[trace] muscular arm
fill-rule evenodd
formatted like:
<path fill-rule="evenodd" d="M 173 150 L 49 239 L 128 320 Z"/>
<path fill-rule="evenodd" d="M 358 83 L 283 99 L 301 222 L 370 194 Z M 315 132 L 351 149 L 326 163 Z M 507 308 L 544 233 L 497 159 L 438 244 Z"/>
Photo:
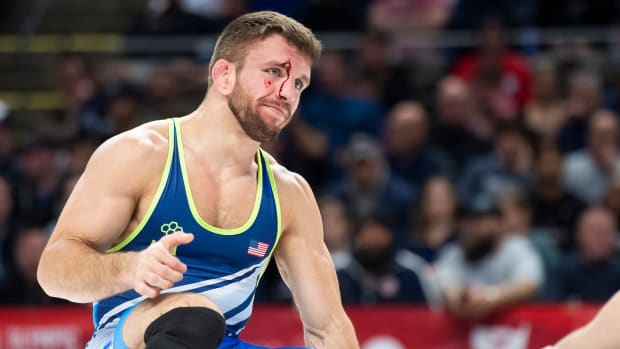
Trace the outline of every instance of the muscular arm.
<path fill-rule="evenodd" d="M 297 175 L 292 175 L 292 183 L 286 193 L 282 196 L 287 208 L 286 214 L 290 219 L 281 238 L 275 255 L 278 267 L 284 280 L 291 290 L 303 323 L 306 345 L 318 349 L 348 349 L 359 348 L 353 327 L 342 306 L 337 278 L 331 258 L 323 241 L 322 222 L 316 202 L 307 182 Z"/>
<path fill-rule="evenodd" d="M 139 292 L 148 295 L 151 290 L 146 285 L 135 287 L 135 267 L 139 253 L 133 252 L 107 254 L 103 252 L 118 241 L 130 222 L 140 196 L 147 180 L 146 171 L 151 171 L 153 166 L 146 163 L 149 155 L 152 159 L 156 149 L 151 136 L 139 133 L 124 134 L 111 139 L 102 145 L 94 154 L 66 204 L 59 218 L 58 223 L 41 258 L 38 271 L 38 280 L 45 291 L 50 295 L 78 302 L 89 302 L 105 298 L 133 288 Z"/>

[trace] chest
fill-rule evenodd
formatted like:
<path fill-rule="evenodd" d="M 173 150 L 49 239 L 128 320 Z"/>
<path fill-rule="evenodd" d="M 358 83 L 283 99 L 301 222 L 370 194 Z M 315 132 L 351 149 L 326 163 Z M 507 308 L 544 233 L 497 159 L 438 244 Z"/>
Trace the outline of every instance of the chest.
<path fill-rule="evenodd" d="M 207 170 L 200 166 L 193 166 L 189 164 L 184 186 L 189 200 L 190 208 L 204 221 L 212 226 L 223 229 L 232 229 L 237 228 L 245 224 L 260 203 L 260 197 L 263 189 L 257 181 L 257 173 L 242 176 L 216 177 Z"/>

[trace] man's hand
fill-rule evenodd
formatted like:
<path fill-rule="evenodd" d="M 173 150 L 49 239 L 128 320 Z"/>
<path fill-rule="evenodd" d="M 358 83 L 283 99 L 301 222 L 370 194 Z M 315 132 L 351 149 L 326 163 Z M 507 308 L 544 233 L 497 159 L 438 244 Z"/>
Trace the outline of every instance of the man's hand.
<path fill-rule="evenodd" d="M 192 233 L 177 232 L 165 236 L 158 241 L 136 255 L 133 265 L 132 280 L 132 288 L 140 294 L 148 298 L 154 298 L 158 296 L 161 290 L 171 288 L 174 284 L 182 279 L 188 267 L 176 257 L 172 255 L 172 251 L 178 246 L 190 243 L 194 237 Z"/>
<path fill-rule="evenodd" d="M 490 286 L 479 286 L 459 287 L 453 286 L 444 291 L 444 296 L 446 305 L 451 313 L 457 317 L 472 320 L 479 320 L 484 318 L 497 309 L 498 288 Z"/>
<path fill-rule="evenodd" d="M 499 290 L 497 287 L 489 286 L 481 286 L 479 287 L 471 287 L 467 290 L 466 301 L 463 306 L 462 310 L 466 315 L 469 318 L 473 320 L 479 320 L 485 318 L 498 308 L 496 303 L 499 297 Z"/>

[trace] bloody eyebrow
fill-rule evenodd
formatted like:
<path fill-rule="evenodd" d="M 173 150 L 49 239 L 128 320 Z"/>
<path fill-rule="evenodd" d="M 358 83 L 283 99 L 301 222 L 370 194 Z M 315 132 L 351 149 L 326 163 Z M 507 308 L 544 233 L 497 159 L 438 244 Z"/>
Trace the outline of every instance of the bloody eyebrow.
<path fill-rule="evenodd" d="M 287 65 L 291 64 L 289 62 L 289 61 L 282 62 L 276 61 L 270 61 L 266 63 L 265 62 L 265 66 L 276 66 L 281 68 L 285 70 L 287 69 Z M 300 76 L 300 78 L 304 83 L 305 85 L 309 85 L 310 79 L 307 75 L 303 74 L 305 75 Z"/>

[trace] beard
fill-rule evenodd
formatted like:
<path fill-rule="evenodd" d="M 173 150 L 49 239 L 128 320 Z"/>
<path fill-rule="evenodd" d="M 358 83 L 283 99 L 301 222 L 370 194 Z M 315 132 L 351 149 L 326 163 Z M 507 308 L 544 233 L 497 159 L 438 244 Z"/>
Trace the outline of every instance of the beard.
<path fill-rule="evenodd" d="M 276 139 L 282 130 L 281 128 L 269 126 L 260 116 L 258 110 L 258 104 L 262 101 L 259 99 L 257 104 L 252 105 L 252 99 L 239 82 L 234 87 L 232 92 L 228 100 L 228 105 L 241 127 L 248 136 L 255 141 L 262 143 L 267 143 Z M 288 114 L 287 119 L 291 118 L 288 106 L 281 103 L 277 103 L 278 106 L 283 108 Z"/>
<path fill-rule="evenodd" d="M 492 236 L 486 237 L 477 239 L 476 241 L 472 241 L 467 244 L 463 246 L 464 255 L 467 262 L 472 263 L 478 263 L 486 257 L 490 255 L 495 249 L 497 245 L 497 238 Z"/>
<path fill-rule="evenodd" d="M 392 247 L 388 247 L 384 248 L 372 248 L 358 249 L 354 252 L 354 256 L 360 265 L 368 272 L 372 274 L 379 275 L 388 270 L 391 263 L 394 257 L 394 251 Z"/>

